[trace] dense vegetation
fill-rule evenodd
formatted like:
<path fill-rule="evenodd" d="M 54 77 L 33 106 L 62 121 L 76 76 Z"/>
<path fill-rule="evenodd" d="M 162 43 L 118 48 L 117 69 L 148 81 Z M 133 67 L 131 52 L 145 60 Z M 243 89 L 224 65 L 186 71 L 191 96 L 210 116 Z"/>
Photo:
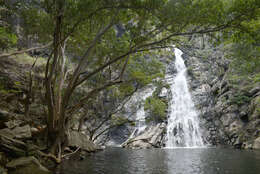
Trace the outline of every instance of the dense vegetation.
<path fill-rule="evenodd" d="M 32 90 L 42 85 L 41 90 L 44 94 L 42 98 L 46 112 L 44 121 L 47 125 L 48 153 L 52 154 L 60 161 L 67 143 L 68 132 L 71 127 L 71 122 L 76 121 L 81 131 L 82 122 L 86 120 L 96 128 L 88 131 L 95 140 L 94 134 L 101 124 L 112 121 L 115 126 L 129 121 L 121 118 L 116 112 L 132 94 L 144 86 L 164 76 L 163 64 L 155 56 L 160 49 L 186 44 L 188 36 L 195 34 L 209 36 L 215 44 L 226 44 L 231 58 L 235 60 L 233 65 L 239 73 L 251 73 L 254 81 L 259 81 L 260 65 L 259 57 L 260 23 L 260 1 L 256 0 L 115 0 L 45 0 L 38 1 L 32 0 L 9 1 L 5 0 L 0 2 L 0 46 L 2 50 L 0 61 L 7 59 L 13 55 L 22 54 L 26 52 L 43 57 L 31 64 L 31 68 L 27 75 L 25 109 L 24 114 L 28 114 L 32 97 Z M 154 114 L 153 120 L 161 121 L 165 119 L 166 104 L 156 97 L 151 97 L 146 101 L 145 108 Z M 38 83 L 32 72 L 36 68 L 43 83 Z M 245 97 L 237 95 L 233 102 L 247 102 Z M 36 65 L 40 59 L 44 60 L 40 66 Z M 5 89 L 0 85 L 0 90 Z M 99 124 L 95 120 L 99 118 Z"/>

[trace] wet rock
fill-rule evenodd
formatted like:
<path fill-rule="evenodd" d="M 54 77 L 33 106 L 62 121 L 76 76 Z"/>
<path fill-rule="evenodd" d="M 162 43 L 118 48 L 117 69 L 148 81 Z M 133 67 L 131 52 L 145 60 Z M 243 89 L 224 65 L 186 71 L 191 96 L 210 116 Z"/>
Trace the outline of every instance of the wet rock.
<path fill-rule="evenodd" d="M 46 168 L 40 164 L 40 163 L 35 157 L 31 156 L 32 157 L 22 157 L 14 160 L 8 163 L 7 163 L 6 167 L 9 169 L 9 173 L 12 174 L 49 174 L 53 173 L 51 172 Z"/>
<path fill-rule="evenodd" d="M 254 140 L 254 142 L 252 146 L 253 149 L 260 149 L 260 137 L 258 137 L 258 138 Z"/>
<path fill-rule="evenodd" d="M 1 129 L 0 131 L 0 135 L 2 135 L 6 136 L 10 138 L 14 138 L 21 139 L 31 138 L 32 134 L 31 136 L 31 129 L 29 125 L 26 125 L 22 127 L 15 127 L 14 129 L 4 128 L 6 129 Z"/>
<path fill-rule="evenodd" d="M 135 140 L 137 141 L 133 141 L 130 146 L 130 144 L 127 146 L 130 147 L 134 149 L 137 148 L 144 148 L 145 149 L 154 147 L 152 146 L 153 145 L 148 142 L 145 142 L 145 140 Z"/>
<path fill-rule="evenodd" d="M 24 121 L 18 120 L 11 120 L 7 122 L 4 124 L 8 127 L 6 128 L 12 129 L 16 127 L 21 125 L 23 122 Z"/>
<path fill-rule="evenodd" d="M 31 130 L 30 126 L 28 125 L 26 125 L 22 127 L 17 127 L 12 130 L 12 131 L 15 135 L 15 138 L 19 139 L 30 138 L 32 137 Z"/>
<path fill-rule="evenodd" d="M 162 145 L 163 134 L 165 133 L 166 126 L 164 123 L 160 123 L 154 126 L 151 126 L 146 129 L 144 133 L 134 138 L 129 139 L 121 145 L 124 147 L 129 148 L 146 148 L 157 147 L 161 147 Z"/>
<path fill-rule="evenodd" d="M 248 142 L 243 142 L 242 147 L 244 149 L 252 149 L 252 143 Z"/>
<path fill-rule="evenodd" d="M 253 96 L 259 92 L 260 92 L 260 86 L 258 86 L 254 88 L 249 91 L 249 96 Z"/>
<path fill-rule="evenodd" d="M 90 141 L 88 136 L 80 132 L 74 131 L 70 131 L 69 135 L 68 136 L 68 146 L 75 147 L 80 147 L 80 148 L 89 152 L 93 152 L 98 150 L 102 148 L 96 145 L 91 141 L 91 139 Z"/>
<path fill-rule="evenodd" d="M 231 135 L 235 134 L 239 132 L 243 126 L 243 123 L 241 121 L 237 120 L 233 122 L 232 122 L 228 128 L 228 131 L 230 134 Z"/>
<path fill-rule="evenodd" d="M 7 122 L 9 120 L 10 116 L 10 115 L 7 111 L 1 110 L 0 111 L 0 128 L 5 128 L 6 127 L 5 122 Z"/>
<path fill-rule="evenodd" d="M 163 98 L 167 97 L 168 91 L 164 86 L 161 90 L 160 94 L 157 96 Z"/>
<path fill-rule="evenodd" d="M 237 137 L 234 143 L 233 144 L 234 147 L 238 149 L 241 149 L 242 147 L 243 142 L 242 141 L 240 137 Z"/>
<path fill-rule="evenodd" d="M 15 135 L 12 130 L 11 130 L 7 128 L 3 129 L 0 130 L 0 135 L 2 135 L 10 138 L 14 138 L 15 136 Z"/>
<path fill-rule="evenodd" d="M 236 114 L 234 113 L 230 113 L 223 115 L 220 119 L 220 120 L 225 127 L 230 125 L 231 121 L 232 123 L 233 121 L 236 117 Z"/>

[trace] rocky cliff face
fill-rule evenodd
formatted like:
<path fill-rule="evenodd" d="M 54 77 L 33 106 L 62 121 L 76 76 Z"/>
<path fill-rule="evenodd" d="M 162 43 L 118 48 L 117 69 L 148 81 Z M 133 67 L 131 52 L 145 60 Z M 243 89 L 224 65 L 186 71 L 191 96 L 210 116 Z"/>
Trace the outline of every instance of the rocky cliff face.
<path fill-rule="evenodd" d="M 209 144 L 216 145 L 231 145 L 240 148 L 250 148 L 259 149 L 260 125 L 260 114 L 259 110 L 260 106 L 260 84 L 243 79 L 232 70 L 229 65 L 230 61 L 226 59 L 223 51 L 223 47 L 221 46 L 215 48 L 208 44 L 202 44 L 202 39 L 195 38 L 193 48 L 183 48 L 185 55 L 184 55 L 188 69 L 190 85 L 194 100 L 197 108 L 200 112 L 201 124 L 204 129 L 205 136 Z M 233 76 L 237 77 L 235 80 Z"/>
<path fill-rule="evenodd" d="M 245 148 L 260 149 L 260 84 L 255 82 L 246 80 L 234 71 L 230 65 L 231 60 L 226 58 L 223 50 L 224 46 L 213 47 L 207 40 L 194 36 L 189 42 L 194 44 L 189 47 L 185 47 L 179 48 L 184 52 L 183 57 L 184 58 L 188 73 L 188 81 L 192 97 L 200 117 L 200 126 L 202 127 L 204 140 L 210 145 L 230 145 L 239 148 Z M 157 131 L 152 131 L 157 126 L 161 124 L 150 123 L 142 133 L 136 136 L 130 137 L 134 127 L 128 128 L 127 134 L 123 133 L 125 138 L 131 137 L 123 143 L 123 147 L 134 148 L 164 147 L 165 133 L 167 122 L 167 118 L 164 122 L 166 124 L 158 136 Z M 176 72 L 172 63 L 174 63 L 174 57 L 173 53 L 169 52 L 169 57 L 165 63 L 168 67 L 165 74 L 169 73 L 174 74 Z M 169 101 L 170 91 L 165 88 L 161 88 L 158 93 L 158 97 L 161 97 Z M 133 106 L 139 106 L 140 103 L 136 102 Z M 156 139 L 156 142 L 151 142 L 151 139 Z M 146 117 L 149 117 L 149 113 L 146 113 Z M 114 133 L 119 131 L 117 129 Z"/>

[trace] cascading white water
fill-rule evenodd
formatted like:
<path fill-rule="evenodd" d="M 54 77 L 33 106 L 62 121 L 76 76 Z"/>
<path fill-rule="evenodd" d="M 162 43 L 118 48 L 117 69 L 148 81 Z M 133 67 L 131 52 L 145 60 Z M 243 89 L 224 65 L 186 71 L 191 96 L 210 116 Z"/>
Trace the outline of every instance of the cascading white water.
<path fill-rule="evenodd" d="M 132 133 L 130 137 L 131 138 L 132 138 L 138 135 L 144 131 L 147 126 L 145 120 L 145 114 L 144 105 L 145 99 L 153 95 L 151 94 L 153 93 L 155 89 L 152 85 L 152 87 L 147 89 L 141 93 L 138 97 L 140 97 L 139 101 L 140 103 L 140 108 L 138 108 L 138 111 L 137 109 L 135 116 L 136 114 L 136 120 L 135 118 L 137 125 L 136 123 L 136 127 L 135 129 Z"/>
<path fill-rule="evenodd" d="M 199 123 L 198 115 L 194 106 L 191 96 L 189 92 L 188 85 L 186 77 L 186 67 L 183 60 L 182 55 L 182 51 L 177 48 L 174 48 L 175 58 L 176 56 L 175 64 L 175 68 L 177 72 L 176 76 L 170 75 L 167 78 L 167 80 L 170 85 L 172 96 L 169 107 L 169 112 L 167 129 L 166 142 L 166 148 L 177 147 L 198 147 L 203 146 L 203 142 L 200 130 Z"/>

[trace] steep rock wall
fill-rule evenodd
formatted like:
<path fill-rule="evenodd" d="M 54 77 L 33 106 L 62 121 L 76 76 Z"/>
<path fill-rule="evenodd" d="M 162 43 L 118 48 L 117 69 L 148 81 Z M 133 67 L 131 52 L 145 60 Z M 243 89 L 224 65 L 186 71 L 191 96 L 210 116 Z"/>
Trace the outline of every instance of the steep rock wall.
<path fill-rule="evenodd" d="M 226 59 L 223 50 L 223 46 L 214 47 L 208 43 L 202 42 L 202 39 L 198 38 L 193 38 L 192 42 L 195 44 L 191 47 L 184 47 L 182 48 L 185 54 L 184 56 L 188 67 L 189 81 L 194 101 L 196 102 L 196 108 L 200 111 L 201 125 L 204 129 L 204 134 L 209 144 L 216 145 L 231 145 L 240 148 L 250 148 L 259 149 L 260 125 L 260 114 L 259 110 L 260 106 L 260 84 L 240 79 L 234 83 L 234 81 L 231 77 L 235 75 L 229 65 L 230 60 Z"/>

